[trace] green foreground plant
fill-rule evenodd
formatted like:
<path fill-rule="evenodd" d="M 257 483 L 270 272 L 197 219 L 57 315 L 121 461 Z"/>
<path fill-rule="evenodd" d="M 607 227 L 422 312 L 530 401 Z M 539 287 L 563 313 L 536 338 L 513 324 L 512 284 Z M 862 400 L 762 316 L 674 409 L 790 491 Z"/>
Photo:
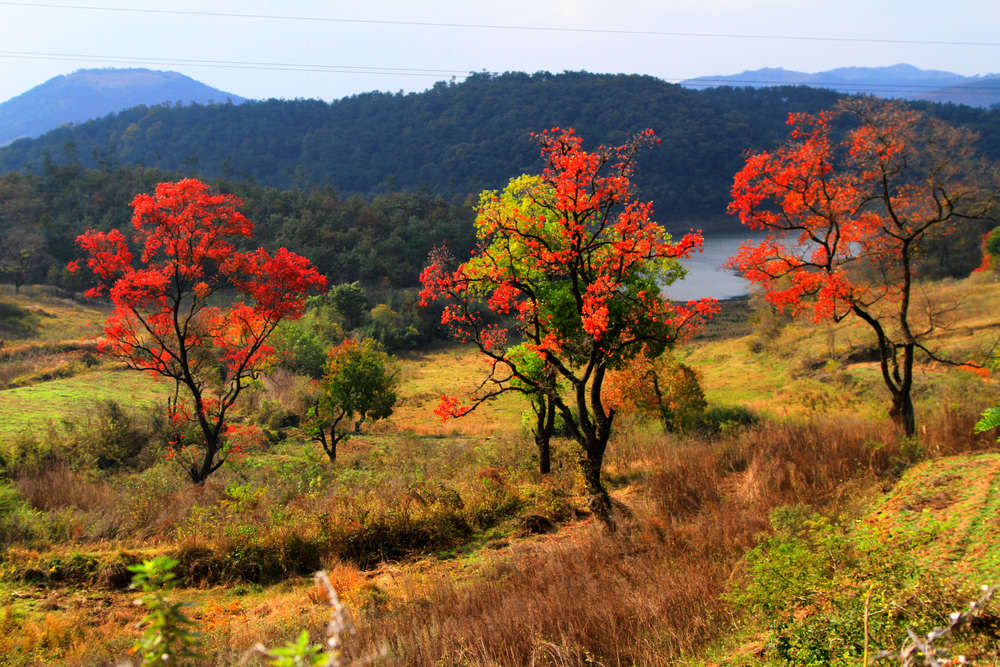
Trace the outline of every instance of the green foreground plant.
<path fill-rule="evenodd" d="M 180 665 L 204 657 L 195 650 L 200 634 L 190 629 L 195 625 L 181 610 L 189 603 L 171 601 L 164 593 L 172 587 L 175 576 L 172 570 L 179 562 L 164 555 L 127 568 L 133 573 L 132 587 L 141 590 L 144 594 L 135 603 L 148 609 L 148 613 L 141 621 L 145 629 L 142 636 L 133 647 L 133 651 L 140 654 L 143 667 L 154 665 Z"/>

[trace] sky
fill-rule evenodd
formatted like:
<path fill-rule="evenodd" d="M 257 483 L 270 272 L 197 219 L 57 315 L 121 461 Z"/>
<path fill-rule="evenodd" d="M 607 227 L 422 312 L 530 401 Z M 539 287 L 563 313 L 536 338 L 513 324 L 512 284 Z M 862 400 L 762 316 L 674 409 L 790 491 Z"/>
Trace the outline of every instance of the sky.
<path fill-rule="evenodd" d="M 22 93 L 52 77 L 92 67 L 140 67 L 177 71 L 224 91 L 249 98 L 315 98 L 330 100 L 366 91 L 420 91 L 443 79 L 461 81 L 470 72 L 587 70 L 592 72 L 649 74 L 669 81 L 769 67 L 815 72 L 842 66 L 882 66 L 900 63 L 973 75 L 1000 71 L 1000 3 L 995 0 L 841 0 L 822 2 L 810 0 L 508 0 L 502 3 L 471 0 L 372 0 L 345 2 L 338 0 L 172 0 L 169 4 L 135 0 L 32 0 L 0 2 L 0 102 Z"/>

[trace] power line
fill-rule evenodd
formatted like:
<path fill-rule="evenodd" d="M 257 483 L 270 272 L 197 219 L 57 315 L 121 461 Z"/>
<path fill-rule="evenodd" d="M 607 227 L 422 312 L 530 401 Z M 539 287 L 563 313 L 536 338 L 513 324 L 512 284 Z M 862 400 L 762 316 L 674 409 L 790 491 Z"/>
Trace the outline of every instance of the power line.
<path fill-rule="evenodd" d="M 18 59 L 103 62 L 122 64 L 142 64 L 183 65 L 199 67 L 285 71 L 373 74 L 436 77 L 444 75 L 467 75 L 469 70 L 457 70 L 379 66 L 360 66 L 270 62 L 216 60 L 185 58 L 165 58 L 68 53 L 15 51 L 0 50 L 0 58 Z"/>
<path fill-rule="evenodd" d="M 693 79 L 669 79 L 675 83 L 686 83 L 688 87 L 702 87 L 707 88 L 737 85 L 746 87 L 765 86 L 804 86 L 816 88 L 844 88 L 862 90 L 888 90 L 898 92 L 918 92 L 922 90 L 938 91 L 943 90 L 959 90 L 971 94 L 1000 94 L 1000 77 L 992 77 L 971 82 L 940 83 L 942 84 L 925 83 L 871 82 L 857 83 L 846 81 L 795 81 L 713 78 L 700 77 Z"/>
<path fill-rule="evenodd" d="M 103 55 L 97 54 L 23 51 L 0 50 L 0 58 L 38 60 L 80 61 L 135 65 L 161 65 L 215 68 L 328 73 L 393 75 L 436 78 L 443 76 L 461 76 L 473 73 L 472 69 L 442 69 L 369 65 L 334 65 L 311 63 L 227 60 L 188 58 Z M 856 83 L 840 81 L 813 81 L 793 82 L 789 81 L 719 78 L 704 78 L 692 79 L 657 77 L 671 83 L 686 83 L 691 88 L 727 86 L 807 86 L 817 88 L 847 88 L 860 91 L 888 91 L 904 93 L 908 92 L 935 91 L 945 89 L 958 90 L 971 95 L 986 95 L 1000 93 L 1000 78 L 948 84 L 877 82 Z M 498 72 L 483 72 L 494 76 Z"/>
<path fill-rule="evenodd" d="M 414 21 L 379 19 L 360 19 L 336 17 L 286 15 L 207 11 L 119 7 L 61 3 L 38 3 L 2 0 L 0 5 L 49 9 L 68 9 L 109 12 L 271 20 L 402 26 L 467 29 L 548 32 L 697 38 L 767 40 L 815 41 L 829 42 L 988 47 L 999 47 L 1000 42 L 952 40 L 932 40 L 784 35 L 667 31 L 600 28 L 580 28 L 560 26 L 544 26 Z"/>

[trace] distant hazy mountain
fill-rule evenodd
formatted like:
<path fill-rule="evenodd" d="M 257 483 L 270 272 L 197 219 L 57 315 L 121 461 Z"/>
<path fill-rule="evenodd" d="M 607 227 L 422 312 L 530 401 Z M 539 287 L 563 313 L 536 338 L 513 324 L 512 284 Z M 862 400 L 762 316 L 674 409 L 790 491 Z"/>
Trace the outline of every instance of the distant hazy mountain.
<path fill-rule="evenodd" d="M 194 102 L 201 104 L 231 102 L 235 104 L 243 102 L 244 98 L 213 88 L 176 72 L 141 69 L 83 69 L 68 75 L 59 75 L 0 105 L 0 147 L 22 137 L 35 137 L 68 123 L 79 123 L 138 105 L 152 105 L 180 102 L 187 104 Z"/>
<path fill-rule="evenodd" d="M 705 76 L 683 81 L 681 85 L 695 90 L 721 86 L 752 87 L 799 85 L 830 89 L 849 94 L 861 93 L 893 98 L 920 99 L 943 103 L 950 102 L 981 107 L 990 107 L 1000 102 L 1000 74 L 969 77 L 950 72 L 937 70 L 923 70 L 907 64 L 900 64 L 887 67 L 844 67 L 817 73 L 807 73 L 777 68 L 767 68 L 730 75 Z"/>

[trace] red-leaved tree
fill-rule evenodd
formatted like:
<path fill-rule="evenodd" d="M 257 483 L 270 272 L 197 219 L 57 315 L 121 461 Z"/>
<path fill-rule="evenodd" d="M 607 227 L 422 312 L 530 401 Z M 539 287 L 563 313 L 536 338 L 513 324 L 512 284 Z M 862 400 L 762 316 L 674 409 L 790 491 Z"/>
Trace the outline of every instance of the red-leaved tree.
<path fill-rule="evenodd" d="M 745 244 L 729 262 L 748 279 L 763 287 L 770 303 L 799 313 L 810 309 L 815 321 L 836 321 L 856 316 L 870 327 L 877 345 L 882 378 L 891 395 L 890 418 L 909 436 L 916 432 L 911 393 L 915 355 L 919 350 L 932 359 L 946 361 L 928 347 L 927 339 L 941 323 L 932 303 L 917 309 L 914 290 L 922 247 L 934 235 L 949 233 L 964 221 L 995 216 L 995 169 L 975 156 L 975 135 L 898 104 L 855 98 L 817 115 L 802 113 L 789 115 L 790 135 L 777 150 L 748 155 L 744 168 L 735 175 L 729 211 L 752 229 L 768 232 L 764 241 Z"/>
<path fill-rule="evenodd" d="M 181 433 L 186 422 L 195 422 L 198 442 L 174 442 L 174 452 L 187 451 L 192 482 L 201 483 L 225 462 L 236 428 L 227 418 L 242 390 L 257 376 L 274 351 L 266 341 L 280 321 L 302 316 L 308 292 L 325 290 L 325 278 L 304 258 L 282 248 L 272 255 L 264 250 L 240 251 L 233 243 L 252 236 L 253 225 L 237 208 L 242 204 L 236 196 L 212 193 L 206 185 L 192 178 L 173 183 L 159 183 L 154 195 L 140 194 L 132 200 L 135 256 L 121 231 L 88 231 L 77 238 L 77 243 L 87 254 L 86 263 L 100 283 L 86 294 L 92 298 L 107 293 L 115 309 L 105 322 L 102 350 L 124 361 L 129 368 L 173 379 L 176 387 L 169 402 L 169 415 Z M 229 300 L 223 295 L 214 296 L 220 289 L 233 290 L 240 296 L 227 306 L 217 305 Z M 72 262 L 69 269 L 76 270 L 79 262 Z"/>
<path fill-rule="evenodd" d="M 445 252 L 432 253 L 430 265 L 421 274 L 423 301 L 440 300 L 444 306 L 442 321 L 458 339 L 476 344 L 488 363 L 488 374 L 464 406 L 457 397 L 444 396 L 436 412 L 444 418 L 460 416 L 504 392 L 519 392 L 529 397 L 548 396 L 581 449 L 580 462 L 592 509 L 611 528 L 611 502 L 601 480 L 601 470 L 616 411 L 605 406 L 604 384 L 607 371 L 642 353 L 654 357 L 717 309 L 714 299 L 675 305 L 661 296 L 661 288 L 685 275 L 678 259 L 700 248 L 702 237 L 692 232 L 675 243 L 652 218 L 652 204 L 634 199 L 630 178 L 638 149 L 656 140 L 649 130 L 620 147 L 585 151 L 573 130 L 551 129 L 536 136 L 546 167 L 540 176 L 514 178 L 503 192 L 483 192 L 475 225 L 480 244 L 470 260 L 456 267 Z M 509 326 L 497 324 L 498 316 L 513 323 Z M 536 368 L 539 356 L 545 368 Z"/>

